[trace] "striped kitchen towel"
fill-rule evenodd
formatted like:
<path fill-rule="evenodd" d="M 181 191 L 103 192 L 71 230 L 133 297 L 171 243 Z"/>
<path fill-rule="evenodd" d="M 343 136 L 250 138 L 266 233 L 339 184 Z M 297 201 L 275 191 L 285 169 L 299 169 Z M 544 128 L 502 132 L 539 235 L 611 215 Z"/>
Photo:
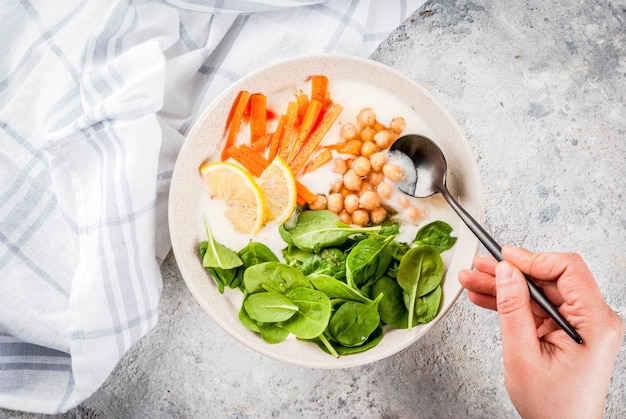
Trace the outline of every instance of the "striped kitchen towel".
<path fill-rule="evenodd" d="M 100 387 L 125 352 L 156 324 L 162 284 L 159 267 L 170 248 L 166 220 L 168 188 L 175 159 L 187 131 L 200 111 L 236 79 L 270 62 L 297 55 L 330 52 L 366 56 L 426 0 L 309 0 L 138 0 L 89 1 L 7 0 L 0 5 L 0 407 L 44 413 L 64 412 L 80 403 Z"/>

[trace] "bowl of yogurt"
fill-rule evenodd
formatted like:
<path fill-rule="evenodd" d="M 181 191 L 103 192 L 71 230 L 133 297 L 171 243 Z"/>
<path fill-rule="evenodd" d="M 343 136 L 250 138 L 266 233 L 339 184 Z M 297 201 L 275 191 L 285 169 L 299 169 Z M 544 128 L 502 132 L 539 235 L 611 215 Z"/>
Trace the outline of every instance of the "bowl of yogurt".
<path fill-rule="evenodd" d="M 280 263 L 286 263 L 285 250 L 288 246 L 279 224 L 269 222 L 253 234 L 244 234 L 236 230 L 226 216 L 225 204 L 212 198 L 198 169 L 208 162 L 220 161 L 233 105 L 242 91 L 263 93 L 267 99 L 268 131 L 274 131 L 280 113 L 297 93 L 310 90 L 311 76 L 324 75 L 328 80 L 328 93 L 333 103 L 340 104 L 342 109 L 320 145 L 333 150 L 333 160 L 309 173 L 297 173 L 296 180 L 314 194 L 328 196 L 341 176 L 334 164 L 343 157 L 332 145 L 343 141 L 345 128 L 356 122 L 364 109 L 371 110 L 383 125 L 391 126 L 391 121 L 401 117 L 403 133 L 418 133 L 434 139 L 446 155 L 449 169 L 447 187 L 477 220 L 482 220 L 482 197 L 477 168 L 470 147 L 455 121 L 425 88 L 396 70 L 372 60 L 348 56 L 324 54 L 292 58 L 266 66 L 244 77 L 224 92 L 201 114 L 190 130 L 178 157 L 172 178 L 169 201 L 169 226 L 173 250 L 182 275 L 192 295 L 208 316 L 237 341 L 265 356 L 295 365 L 317 368 L 343 368 L 371 363 L 392 355 L 414 343 L 427 333 L 450 309 L 463 289 L 456 278 L 459 270 L 470 267 L 478 246 L 477 240 L 439 195 L 405 204 L 396 191 L 385 201 L 390 220 L 399 225 L 396 240 L 408 243 L 420 228 L 434 221 L 443 221 L 451 227 L 456 241 L 453 247 L 440 254 L 443 264 L 443 279 L 440 285 L 442 301 L 432 321 L 406 329 L 395 329 L 381 323 L 384 334 L 371 348 L 346 355 L 332 356 L 311 339 L 302 339 L 291 334 L 279 343 L 269 343 L 242 322 L 241 313 L 244 294 L 240 287 L 221 289 L 202 262 L 200 244 L 207 240 L 207 227 L 211 232 L 212 240 L 236 252 L 253 241 L 264 244 L 276 257 Z M 419 217 L 409 216 L 408 204 L 419 213 Z M 250 135 L 245 125 L 238 134 L 244 137 Z M 308 209 L 308 203 L 300 204 L 297 211 Z M 350 166 L 355 160 L 344 157 Z"/>

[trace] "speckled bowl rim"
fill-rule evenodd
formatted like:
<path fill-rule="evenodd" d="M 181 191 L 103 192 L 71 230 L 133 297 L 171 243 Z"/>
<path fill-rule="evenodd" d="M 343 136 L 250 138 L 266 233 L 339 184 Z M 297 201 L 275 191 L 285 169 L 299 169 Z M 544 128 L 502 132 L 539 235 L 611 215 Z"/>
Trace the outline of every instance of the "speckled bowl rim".
<path fill-rule="evenodd" d="M 241 324 L 237 315 L 237 309 L 217 289 L 214 282 L 200 263 L 198 249 L 199 229 L 197 216 L 200 195 L 205 189 L 198 172 L 199 165 L 220 146 L 226 119 L 231 105 L 240 89 L 269 93 L 300 84 L 311 74 L 326 74 L 330 80 L 345 78 L 377 86 L 392 94 L 413 108 L 428 124 L 429 134 L 444 151 L 448 164 L 447 185 L 458 197 L 465 209 L 479 221 L 483 219 L 482 191 L 476 163 L 471 150 L 456 122 L 426 89 L 396 70 L 372 60 L 350 56 L 323 54 L 297 57 L 268 65 L 240 79 L 218 97 L 199 117 L 190 130 L 178 156 L 172 176 L 169 198 L 169 227 L 172 245 L 177 263 L 188 288 L 202 309 L 224 330 L 238 341 L 256 352 L 286 363 L 313 368 L 344 368 L 368 364 L 388 357 L 408 347 L 430 331 L 447 314 L 463 290 L 457 278 L 458 270 L 472 266 L 472 260 L 478 249 L 478 239 L 460 222 L 454 226 L 458 239 L 443 282 L 444 300 L 438 316 L 430 323 L 408 330 L 390 330 L 376 347 L 364 352 L 335 359 L 319 349 L 315 344 L 291 340 L 272 345 L 268 344 Z"/>

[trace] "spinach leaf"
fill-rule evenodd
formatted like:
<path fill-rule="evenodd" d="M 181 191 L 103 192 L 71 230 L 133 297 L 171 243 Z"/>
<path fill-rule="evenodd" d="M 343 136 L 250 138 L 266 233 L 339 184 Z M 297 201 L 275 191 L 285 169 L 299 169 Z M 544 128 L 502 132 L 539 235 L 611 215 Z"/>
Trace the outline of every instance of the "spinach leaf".
<path fill-rule="evenodd" d="M 433 320 L 436 316 L 439 310 L 442 300 L 443 294 L 441 285 L 439 286 L 432 291 L 424 296 L 419 298 L 416 305 L 416 309 L 415 313 L 417 321 L 420 323 L 427 323 Z"/>
<path fill-rule="evenodd" d="M 387 244 L 394 238 L 390 236 L 383 242 L 368 238 L 360 241 L 351 250 L 346 259 L 346 277 L 348 285 L 354 288 L 359 288 L 367 284 L 375 281 L 384 274 L 391 260 L 391 256 L 386 249 Z"/>
<path fill-rule="evenodd" d="M 264 323 L 256 321 L 250 318 L 243 305 L 242 305 L 239 312 L 239 320 L 248 329 L 260 335 L 263 340 L 271 344 L 279 343 L 285 340 L 290 333 L 274 323 Z"/>
<path fill-rule="evenodd" d="M 299 270 L 306 276 L 314 274 L 324 274 L 332 276 L 340 280 L 345 279 L 346 268 L 345 263 L 346 258 L 344 252 L 337 248 L 324 248 L 318 253 L 303 251 L 295 247 L 289 247 L 286 249 L 292 249 L 286 257 L 290 260 L 289 264 Z"/>
<path fill-rule="evenodd" d="M 250 318 L 256 321 L 266 323 L 272 323 L 284 321 L 293 316 L 299 310 L 298 306 L 293 303 L 284 295 L 274 292 L 260 292 L 258 293 L 250 294 L 243 302 L 244 307 Z"/>
<path fill-rule="evenodd" d="M 240 287 L 243 282 L 244 271 L 251 266 L 268 261 L 273 261 L 278 262 L 279 260 L 275 254 L 271 250 L 271 249 L 264 244 L 259 242 L 251 242 L 238 252 L 238 254 L 243 263 L 236 271 L 236 274 L 229 286 L 232 288 Z"/>
<path fill-rule="evenodd" d="M 382 293 L 383 297 L 380 302 L 378 308 L 381 319 L 385 324 L 398 329 L 406 329 L 408 326 L 408 311 L 405 305 L 403 295 L 407 295 L 398 284 L 397 281 L 387 276 L 384 276 L 373 284 L 371 290 L 377 295 Z"/>
<path fill-rule="evenodd" d="M 239 270 L 236 268 L 231 269 L 211 268 L 206 268 L 207 270 L 216 282 L 218 287 L 218 291 L 223 295 L 225 287 L 236 288 L 236 276 Z"/>
<path fill-rule="evenodd" d="M 236 252 L 217 242 L 213 238 L 211 231 L 207 222 L 205 220 L 205 226 L 207 234 L 206 248 L 202 259 L 204 268 L 212 268 L 231 269 L 242 265 L 243 263 Z"/>
<path fill-rule="evenodd" d="M 419 229 L 413 242 L 419 246 L 427 245 L 432 247 L 439 253 L 449 249 L 456 243 L 457 237 L 452 236 L 453 229 L 450 225 L 442 221 L 434 221 L 424 226 Z"/>
<path fill-rule="evenodd" d="M 278 293 L 285 294 L 292 289 L 299 287 L 312 288 L 312 286 L 302 273 L 296 269 L 278 262 L 269 261 L 254 265 L 246 269 L 244 273 L 244 282 L 245 290 L 250 294 L 271 290 Z"/>
<path fill-rule="evenodd" d="M 333 315 L 329 321 L 328 329 L 333 339 L 341 345 L 347 347 L 353 347 L 363 345 L 380 324 L 380 316 L 378 310 L 378 305 L 383 296 L 381 293 L 375 300 L 365 304 L 354 301 L 348 301 L 341 305 Z"/>
<path fill-rule="evenodd" d="M 322 248 L 340 246 L 352 235 L 359 233 L 375 232 L 381 230 L 382 226 L 366 227 L 355 227 L 340 222 L 338 216 L 332 212 L 327 210 L 310 210 L 302 212 L 299 216 L 293 229 L 283 228 L 283 232 L 281 236 L 287 243 L 292 244 L 305 251 L 318 251 Z"/>
<path fill-rule="evenodd" d="M 331 342 L 332 339 L 327 339 L 323 334 L 319 337 L 310 341 L 317 344 L 323 351 L 332 355 L 336 358 L 340 356 L 349 355 L 366 351 L 374 347 L 383 339 L 384 335 L 383 327 L 379 325 L 363 344 L 355 347 L 348 347 L 341 345 L 336 342 Z"/>
<path fill-rule="evenodd" d="M 433 248 L 429 246 L 419 246 L 408 251 L 402 259 L 397 274 L 397 282 L 407 295 L 405 298 L 408 303 L 407 309 L 409 313 L 415 313 L 416 300 L 434 290 L 441 282 L 443 278 L 443 262 L 438 252 Z M 409 315 L 407 328 L 411 329 L 413 324 L 414 316 Z"/>
<path fill-rule="evenodd" d="M 298 311 L 290 318 L 280 323 L 279 326 L 287 330 L 298 338 L 305 339 L 311 339 L 321 335 L 328 325 L 331 313 L 331 306 L 330 299 L 323 293 L 314 289 L 298 287 L 289 291 L 286 296 L 292 302 L 298 307 Z"/>
<path fill-rule="evenodd" d="M 315 289 L 321 291 L 325 294 L 332 300 L 337 299 L 357 301 L 364 303 L 372 302 L 371 300 L 365 296 L 358 290 L 349 286 L 345 283 L 331 276 L 324 274 L 315 274 L 307 277 Z"/>

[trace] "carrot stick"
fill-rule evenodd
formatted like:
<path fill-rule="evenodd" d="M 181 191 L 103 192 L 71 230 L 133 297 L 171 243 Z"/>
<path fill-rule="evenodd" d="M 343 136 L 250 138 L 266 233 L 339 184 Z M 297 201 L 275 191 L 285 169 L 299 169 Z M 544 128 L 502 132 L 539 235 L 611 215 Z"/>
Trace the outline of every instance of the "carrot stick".
<path fill-rule="evenodd" d="M 241 91 L 239 95 L 237 100 L 237 104 L 231 118 L 230 123 L 228 134 L 222 151 L 221 157 L 222 161 L 226 160 L 229 156 L 229 150 L 234 144 L 236 140 L 237 135 L 239 131 L 243 114 L 248 103 L 250 97 L 250 93 L 246 91 Z"/>
<path fill-rule="evenodd" d="M 257 153 L 251 148 L 244 144 L 239 144 L 241 145 L 230 147 L 230 157 L 237 161 L 253 175 L 258 177 L 270 163 L 267 159 Z"/>
<path fill-rule="evenodd" d="M 318 120 L 318 118 L 323 107 L 323 103 L 315 99 L 313 99 L 310 103 L 298 131 L 296 139 L 291 149 L 287 162 L 291 163 L 311 134 Z"/>
<path fill-rule="evenodd" d="M 304 202 L 308 203 L 312 203 L 315 199 L 316 195 L 312 192 L 304 185 L 300 182 L 296 181 L 297 194 L 299 198 L 301 198 Z"/>
<path fill-rule="evenodd" d="M 293 143 L 293 139 L 295 135 L 297 118 L 297 113 L 298 107 L 297 102 L 289 102 L 286 113 L 285 130 L 279 146 L 278 156 L 279 155 L 287 161 L 290 153 L 291 147 Z"/>
<path fill-rule="evenodd" d="M 328 97 L 328 88 L 329 82 L 327 77 L 322 75 L 315 75 L 311 77 L 311 100 L 317 100 L 323 104 L 326 104 Z"/>
<path fill-rule="evenodd" d="M 323 165 L 332 160 L 332 154 L 329 150 L 324 148 L 318 153 L 310 159 L 304 170 L 304 172 L 308 173 L 312 172 L 316 170 Z"/>
<path fill-rule="evenodd" d="M 309 100 L 308 96 L 304 93 L 301 93 L 297 96 L 296 101 L 298 105 L 296 126 L 299 126 L 302 122 L 307 111 L 307 109 L 309 105 Z"/>
<path fill-rule="evenodd" d="M 250 135 L 251 143 L 253 143 L 266 134 L 267 121 L 266 106 L 266 96 L 262 94 L 257 93 L 250 96 Z"/>
<path fill-rule="evenodd" d="M 276 129 L 273 133 L 269 148 L 270 147 L 268 155 L 268 160 L 271 161 L 275 158 L 278 153 L 279 148 L 280 144 L 283 134 L 285 126 L 286 115 L 280 115 Z"/>
<path fill-rule="evenodd" d="M 251 146 L 254 151 L 258 153 L 263 153 L 263 152 L 269 145 L 273 137 L 273 133 L 269 133 L 262 136 L 257 139 L 256 141 L 252 142 Z"/>
<path fill-rule="evenodd" d="M 295 157 L 290 165 L 293 173 L 297 176 L 305 166 L 311 156 L 315 152 L 343 109 L 342 105 L 334 104 L 324 115 L 317 127 Z"/>
<path fill-rule="evenodd" d="M 337 143 L 332 145 L 326 146 L 327 149 L 334 150 L 342 154 L 346 154 L 359 155 L 363 143 L 361 140 L 355 139 L 344 142 Z"/>

